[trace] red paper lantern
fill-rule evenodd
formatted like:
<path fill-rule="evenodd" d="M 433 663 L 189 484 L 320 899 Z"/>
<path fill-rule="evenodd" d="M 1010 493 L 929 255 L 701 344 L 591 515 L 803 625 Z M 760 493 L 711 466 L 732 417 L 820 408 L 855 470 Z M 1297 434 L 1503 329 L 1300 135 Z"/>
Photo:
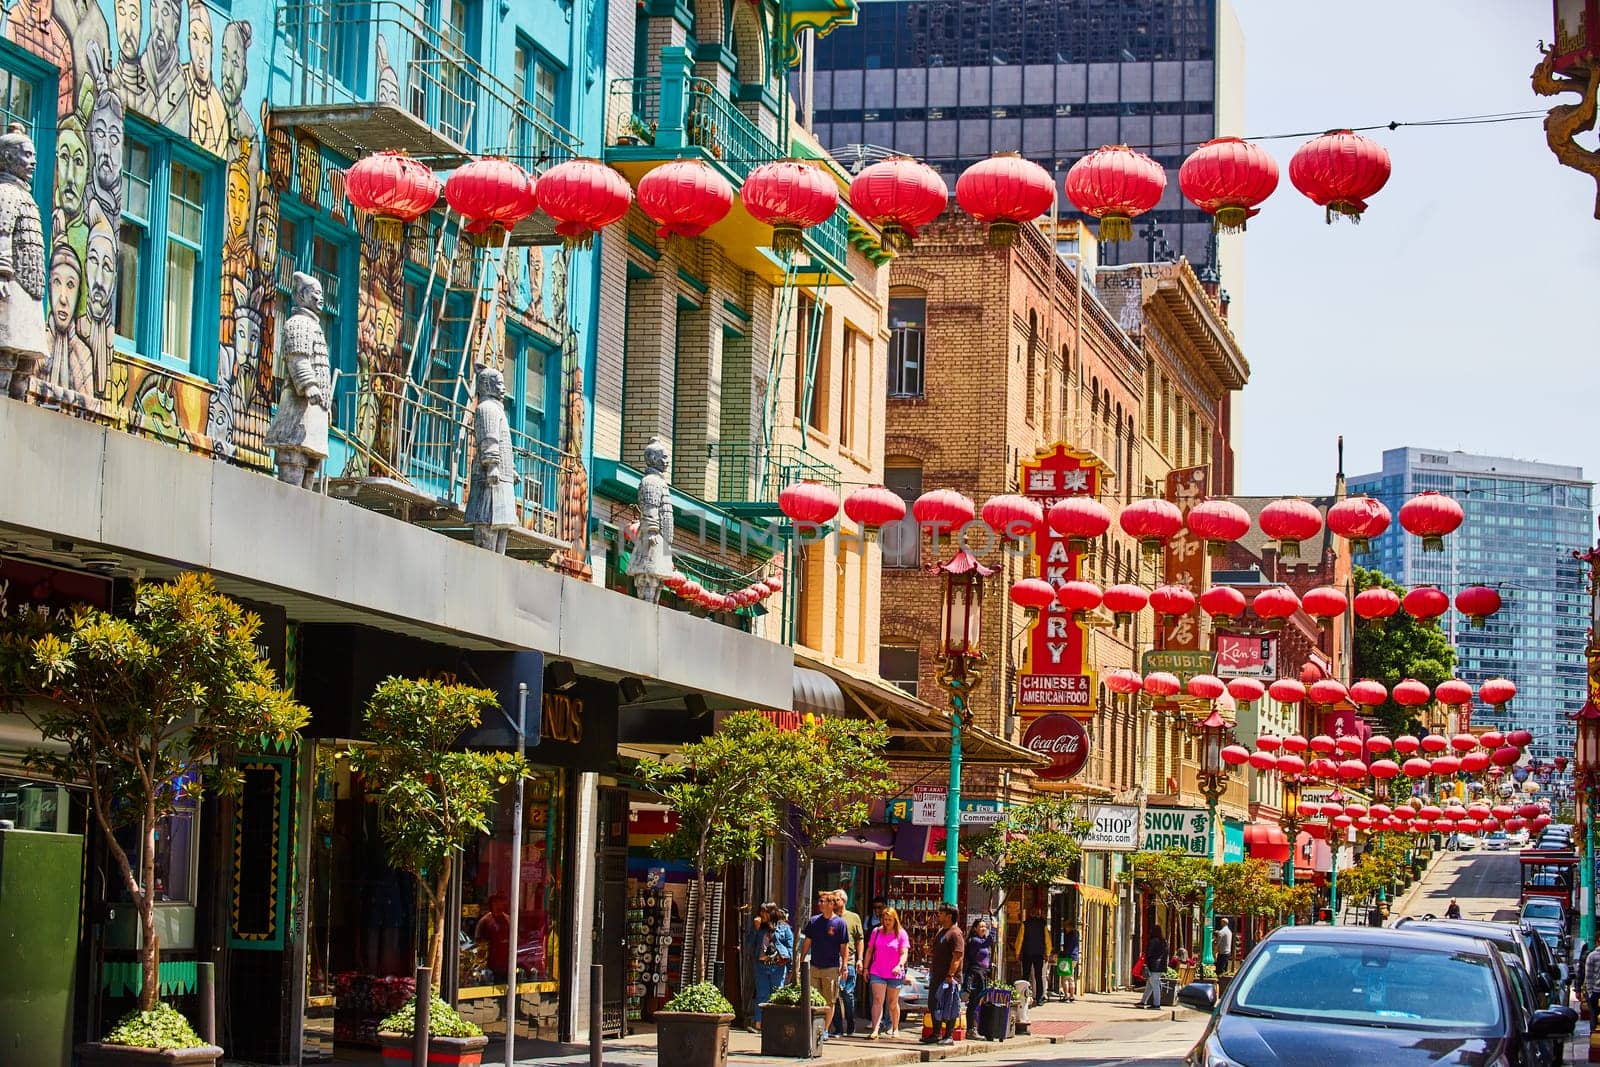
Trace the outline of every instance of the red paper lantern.
<path fill-rule="evenodd" d="M 620 173 L 595 160 L 573 159 L 550 168 L 539 179 L 537 185 L 538 206 L 558 222 L 555 229 L 569 247 L 587 247 L 595 232 L 625 217 L 633 198 L 632 189 Z"/>
<path fill-rule="evenodd" d="M 857 213 L 882 231 L 885 245 L 897 252 L 909 249 L 921 228 L 935 220 L 947 207 L 949 196 L 948 188 L 938 172 L 926 164 L 908 157 L 897 157 L 875 163 L 861 170 L 852 180 L 849 187 L 849 200 Z"/>
<path fill-rule="evenodd" d="M 1289 173 L 1291 183 L 1305 196 L 1324 208 L 1326 221 L 1331 223 L 1337 213 L 1357 221 L 1366 209 L 1368 199 L 1382 189 L 1390 175 L 1390 161 L 1387 151 L 1375 141 L 1346 129 L 1330 131 L 1302 145 L 1290 160 Z"/>
<path fill-rule="evenodd" d="M 1124 623 L 1131 621 L 1132 615 L 1144 609 L 1149 602 L 1149 594 L 1139 586 L 1124 584 L 1120 584 L 1106 588 L 1103 598 L 1104 606 L 1115 613 L 1117 622 Z"/>
<path fill-rule="evenodd" d="M 1478 773 L 1483 771 L 1490 765 L 1490 758 L 1488 753 L 1480 750 L 1464 754 L 1461 758 L 1462 770 L 1469 773 Z"/>
<path fill-rule="evenodd" d="M 740 190 L 740 197 L 746 209 L 754 219 L 773 228 L 771 247 L 774 252 L 787 256 L 802 249 L 802 230 L 821 224 L 838 210 L 839 193 L 833 178 L 819 166 L 794 160 L 781 160 L 758 166 L 747 176 Z"/>
<path fill-rule="evenodd" d="M 1159 203 L 1166 186 L 1165 169 L 1152 158 L 1125 145 L 1108 145 L 1099 148 L 1078 160 L 1068 171 L 1065 182 L 1065 193 L 1079 211 L 1100 221 L 1099 240 L 1109 245 L 1133 237 L 1132 219 L 1152 209 Z"/>
<path fill-rule="evenodd" d="M 1458 752 L 1464 753 L 1478 748 L 1478 739 L 1470 733 L 1459 733 L 1454 735 L 1449 739 L 1450 747 Z"/>
<path fill-rule="evenodd" d="M 1386 780 L 1396 777 L 1400 773 L 1401 767 L 1392 760 L 1383 759 L 1372 762 L 1369 769 L 1374 778 Z"/>
<path fill-rule="evenodd" d="M 1543 813 L 1541 807 L 1536 803 L 1529 802 L 1521 804 L 1517 807 L 1517 814 L 1525 818 L 1533 819 L 1538 817 Z"/>
<path fill-rule="evenodd" d="M 1123 508 L 1119 517 L 1119 524 L 1125 533 L 1139 540 L 1141 547 L 1148 551 L 1157 550 L 1183 527 L 1183 515 L 1176 505 L 1166 500 L 1153 498 L 1136 501 Z"/>
<path fill-rule="evenodd" d="M 1015 153 L 999 153 L 968 168 L 957 179 L 956 198 L 961 208 L 975 219 L 988 225 L 988 242 L 996 247 L 1011 244 L 1021 224 L 1027 223 L 1050 211 L 1055 198 L 1054 182 L 1050 172 Z"/>
<path fill-rule="evenodd" d="M 1296 776 L 1304 772 L 1306 768 L 1305 761 L 1299 756 L 1292 753 L 1283 753 L 1277 757 L 1277 769 L 1281 775 Z"/>
<path fill-rule="evenodd" d="M 1322 527 L 1322 514 L 1316 507 L 1308 502 L 1297 498 L 1286 498 L 1274 501 L 1263 508 L 1259 516 L 1258 523 L 1263 533 L 1279 543 L 1279 555 L 1283 558 L 1298 558 L 1300 554 L 1300 543 L 1317 535 Z"/>
<path fill-rule="evenodd" d="M 1189 531 L 1197 537 L 1204 540 L 1211 555 L 1220 556 L 1225 554 L 1228 546 L 1250 530 L 1251 520 L 1248 511 L 1228 500 L 1208 500 L 1192 506 L 1184 519 Z"/>
<path fill-rule="evenodd" d="M 1279 182 L 1279 170 L 1276 162 L 1270 154 L 1257 145 L 1235 137 L 1221 137 L 1206 142 L 1188 157 L 1180 167 L 1179 176 L 1180 189 L 1185 197 L 1214 218 L 1214 228 L 1223 234 L 1246 230 L 1247 219 L 1259 213 L 1257 206 L 1271 195 Z"/>
<path fill-rule="evenodd" d="M 1151 591 L 1149 601 L 1152 608 L 1159 614 L 1174 616 L 1182 616 L 1192 611 L 1196 604 L 1195 595 L 1189 590 L 1181 586 L 1173 585 L 1163 585 Z"/>
<path fill-rule="evenodd" d="M 1432 768 L 1435 775 L 1449 776 L 1458 773 L 1461 768 L 1461 761 L 1457 756 L 1442 755 L 1432 760 Z"/>
<path fill-rule="evenodd" d="M 901 520 L 905 517 L 907 510 L 904 500 L 897 494 L 882 486 L 870 486 L 855 489 L 844 501 L 844 510 L 847 517 L 866 530 L 878 528 Z"/>
<path fill-rule="evenodd" d="M 1399 516 L 1402 527 L 1414 535 L 1422 538 L 1424 552 L 1442 551 L 1444 537 L 1453 532 L 1461 525 L 1464 515 L 1461 505 L 1452 498 L 1435 491 L 1426 491 L 1412 498 L 1401 507 Z"/>
<path fill-rule="evenodd" d="M 1482 628 L 1487 618 L 1499 611 L 1502 605 L 1502 597 L 1496 589 L 1486 586 L 1472 586 L 1459 591 L 1455 598 L 1455 605 L 1458 612 L 1467 617 L 1474 628 Z"/>
<path fill-rule="evenodd" d="M 1075 618 L 1081 619 L 1084 614 L 1100 606 L 1103 599 L 1103 592 L 1096 583 L 1080 580 L 1072 580 L 1064 583 L 1056 590 L 1056 598 L 1066 608 L 1073 613 Z"/>
<path fill-rule="evenodd" d="M 1369 752 L 1376 754 L 1384 754 L 1390 752 L 1394 747 L 1392 739 L 1382 735 L 1373 735 L 1367 739 L 1366 747 Z"/>
<path fill-rule="evenodd" d="M 1323 586 L 1311 589 L 1302 598 L 1302 606 L 1307 613 L 1315 618 L 1330 619 L 1342 615 L 1348 606 L 1348 600 L 1342 592 L 1332 586 Z"/>
<path fill-rule="evenodd" d="M 1479 698 L 1486 703 L 1497 707 L 1510 701 L 1515 695 L 1517 691 L 1516 685 L 1508 679 L 1500 678 L 1495 678 L 1484 681 L 1479 687 L 1478 694 Z"/>
<path fill-rule="evenodd" d="M 1523 818 L 1519 816 L 1512 816 L 1503 820 L 1506 831 L 1514 833 L 1521 831 L 1527 826 L 1527 821 Z"/>
<path fill-rule="evenodd" d="M 1306 687 L 1300 682 L 1294 679 L 1282 678 L 1272 682 L 1269 688 L 1269 694 L 1274 700 L 1284 704 L 1297 704 L 1304 700 L 1307 694 Z M 1289 745 L 1291 739 L 1285 738 L 1285 748 Z"/>
<path fill-rule="evenodd" d="M 1435 689 L 1434 698 L 1439 702 L 1448 706 L 1458 706 L 1470 703 L 1472 698 L 1472 691 L 1470 685 L 1459 679 L 1450 679 L 1440 683 Z"/>
<path fill-rule="evenodd" d="M 1308 749 L 1309 743 L 1303 735 L 1291 734 L 1282 738 L 1282 748 L 1285 752 L 1294 753 L 1305 753 Z"/>
<path fill-rule="evenodd" d="M 1198 674 L 1190 678 L 1187 687 L 1188 693 L 1197 698 L 1208 700 L 1214 700 L 1222 696 L 1226 689 L 1225 684 L 1217 677 L 1206 674 Z"/>
<path fill-rule="evenodd" d="M 1277 769 L 1279 761 L 1274 754 L 1262 751 L 1258 751 L 1249 755 L 1248 760 L 1251 767 L 1260 772 L 1269 772 Z"/>
<path fill-rule="evenodd" d="M 1339 753 L 1349 756 L 1357 756 L 1361 754 L 1364 748 L 1364 742 L 1358 735 L 1350 734 L 1344 734 L 1336 738 L 1336 749 Z"/>
<path fill-rule="evenodd" d="M 1391 520 L 1390 512 L 1382 502 L 1370 497 L 1359 496 L 1344 499 L 1330 507 L 1326 516 L 1327 527 L 1336 535 L 1349 541 L 1352 553 L 1366 553 L 1370 548 L 1370 540 L 1379 536 L 1389 527 Z"/>
<path fill-rule="evenodd" d="M 1253 755 L 1248 749 L 1241 745 L 1229 745 L 1222 748 L 1220 755 L 1223 762 L 1231 766 L 1239 766 L 1253 761 Z"/>
<path fill-rule="evenodd" d="M 820 526 L 829 522 L 837 515 L 840 506 L 838 498 L 833 491 L 817 482 L 804 481 L 788 486 L 779 493 L 778 500 L 780 510 L 794 522 Z"/>
<path fill-rule="evenodd" d="M 1368 707 L 1375 707 L 1384 704 L 1388 697 L 1388 691 L 1382 684 L 1370 679 L 1362 679 L 1351 686 L 1349 690 L 1350 699 L 1356 704 Z"/>
<path fill-rule="evenodd" d="M 1424 752 L 1437 753 L 1445 751 L 1448 747 L 1448 740 L 1443 736 L 1436 734 L 1429 734 L 1421 737 L 1421 747 Z"/>
<path fill-rule="evenodd" d="M 1175 675 L 1167 672 L 1154 672 L 1144 678 L 1144 692 L 1149 695 L 1157 697 L 1169 697 L 1177 694 L 1182 688 L 1180 681 Z"/>
<path fill-rule="evenodd" d="M 1329 755 L 1336 749 L 1336 743 L 1333 737 L 1323 734 L 1318 734 L 1311 738 L 1309 744 L 1311 751 L 1320 755 Z"/>
<path fill-rule="evenodd" d="M 1134 670 L 1124 668 L 1112 670 L 1107 672 L 1104 679 L 1107 688 L 1115 693 L 1129 695 L 1141 692 L 1143 688 L 1143 678 Z"/>
<path fill-rule="evenodd" d="M 1430 822 L 1437 821 L 1444 817 L 1443 809 L 1435 805 L 1429 804 L 1424 804 L 1417 812 L 1418 817 Z M 1407 776 L 1418 777 L 1422 777 L 1409 775 L 1409 770 Z"/>
<path fill-rule="evenodd" d="M 973 501 L 954 490 L 940 489 L 923 493 L 912 503 L 912 513 L 918 524 L 938 531 L 945 530 L 953 531 L 973 521 L 975 514 Z"/>
<path fill-rule="evenodd" d="M 1038 578 L 1024 578 L 1012 584 L 1009 595 L 1012 602 L 1032 612 L 1037 612 L 1055 603 L 1056 591 L 1049 582 Z"/>
<path fill-rule="evenodd" d="M 1443 591 L 1431 586 L 1421 586 L 1408 591 L 1402 599 L 1402 606 L 1406 612 L 1420 621 L 1427 621 L 1436 619 L 1449 609 L 1449 597 Z"/>
<path fill-rule="evenodd" d="M 430 168 L 400 152 L 382 151 L 356 161 L 347 171 L 345 177 L 345 194 L 353 206 L 378 218 L 412 222 L 432 209 L 440 196 L 441 182 Z"/>
<path fill-rule="evenodd" d="M 1541 814 L 1529 820 L 1529 828 L 1536 831 L 1541 831 L 1551 823 L 1551 817 L 1545 814 Z"/>
<path fill-rule="evenodd" d="M 651 170 L 638 183 L 637 198 L 641 211 L 658 223 L 657 234 L 663 238 L 674 235 L 693 238 L 723 219 L 731 209 L 734 193 L 733 188 L 717 170 L 700 160 L 677 160 Z"/>
<path fill-rule="evenodd" d="M 1425 684 L 1415 679 L 1407 678 L 1394 686 L 1391 694 L 1396 702 L 1404 707 L 1417 707 L 1427 704 L 1431 698 L 1431 692 Z"/>
<path fill-rule="evenodd" d="M 1342 683 L 1332 679 L 1323 679 L 1314 683 L 1309 690 L 1309 696 L 1313 703 L 1324 705 L 1330 705 L 1338 703 L 1346 699 L 1348 695 L 1346 688 Z"/>
<path fill-rule="evenodd" d="M 1489 730 L 1479 735 L 1479 740 L 1480 744 L 1483 748 L 1491 750 L 1502 746 L 1505 742 L 1503 733 L 1499 731 Z"/>
<path fill-rule="evenodd" d="M 1098 501 L 1086 496 L 1069 496 L 1058 501 L 1050 507 L 1046 515 L 1046 522 L 1053 531 L 1068 538 L 1069 548 L 1075 552 L 1083 552 L 1089 549 L 1093 540 L 1101 536 L 1109 529 L 1112 517 L 1110 511 Z"/>
<path fill-rule="evenodd" d="M 518 165 L 502 158 L 491 157 L 471 161 L 456 169 L 445 182 L 444 193 L 449 206 L 468 221 L 467 232 L 477 234 L 496 228 L 509 229 L 534 212 L 538 202 L 534 180 Z"/>
<path fill-rule="evenodd" d="M 1410 735 L 1402 735 L 1394 739 L 1394 750 L 1401 755 L 1409 755 L 1417 752 L 1420 747 L 1420 739 Z"/>
<path fill-rule="evenodd" d="M 1381 587 L 1373 587 L 1358 593 L 1354 601 L 1354 610 L 1359 617 L 1370 620 L 1390 617 L 1400 609 L 1401 603 L 1400 597 L 1391 590 Z"/>
<path fill-rule="evenodd" d="M 1260 699 L 1266 692 L 1265 684 L 1255 678 L 1232 678 L 1227 681 L 1228 693 L 1240 702 L 1250 702 Z M 1265 749 L 1276 749 L 1280 740 L 1269 735 L 1263 735 L 1258 740 L 1258 746 Z"/>
<path fill-rule="evenodd" d="M 1007 494 L 988 498 L 981 508 L 981 518 L 997 535 L 1016 540 L 1021 540 L 1031 535 L 1043 525 L 1044 517 L 1042 506 L 1036 501 L 1021 495 Z"/>
<path fill-rule="evenodd" d="M 1524 729 L 1518 729 L 1507 732 L 1505 740 L 1507 745 L 1522 749 L 1530 745 L 1533 739 L 1532 733 Z"/>
<path fill-rule="evenodd" d="M 1281 586 L 1267 588 L 1256 594 L 1251 604 L 1251 609 L 1261 619 L 1270 621 L 1287 619 L 1300 609 L 1300 600 L 1291 589 Z"/>
<path fill-rule="evenodd" d="M 1198 603 L 1202 610 L 1214 618 L 1225 619 L 1238 617 L 1245 612 L 1247 604 L 1243 593 L 1231 586 L 1211 586 L 1199 596 Z"/>
<path fill-rule="evenodd" d="M 1347 830 L 1354 824 L 1354 820 L 1352 816 L 1340 814 L 1331 820 L 1332 827 L 1341 830 Z"/>

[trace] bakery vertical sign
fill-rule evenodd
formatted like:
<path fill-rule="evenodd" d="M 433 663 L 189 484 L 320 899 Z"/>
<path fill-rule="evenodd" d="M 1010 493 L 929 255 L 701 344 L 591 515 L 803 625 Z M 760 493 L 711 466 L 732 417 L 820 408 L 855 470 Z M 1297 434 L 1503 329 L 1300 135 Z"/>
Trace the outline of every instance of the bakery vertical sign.
<path fill-rule="evenodd" d="M 1026 719 L 1040 714 L 1064 713 L 1090 718 L 1095 712 L 1096 675 L 1087 665 L 1087 628 L 1057 601 L 1039 612 L 1031 627 L 1019 678 L 1015 710 Z M 1024 494 L 1048 510 L 1055 502 L 1070 496 L 1099 497 L 1101 476 L 1098 460 L 1058 444 L 1021 463 L 1019 483 Z M 1080 553 L 1071 551 L 1067 538 L 1046 526 L 1037 531 L 1033 544 L 1036 574 L 1057 587 L 1080 576 Z"/>
<path fill-rule="evenodd" d="M 1164 553 L 1164 576 L 1166 583 L 1187 589 L 1198 597 L 1206 589 L 1207 565 L 1205 543 L 1184 527 L 1167 542 Z M 1191 508 L 1205 499 L 1210 468 L 1199 466 L 1173 470 L 1166 476 L 1165 498 L 1176 505 L 1186 519 Z M 1198 612 L 1192 610 L 1183 616 L 1159 616 L 1158 648 L 1169 650 L 1199 650 L 1207 647 Z"/>

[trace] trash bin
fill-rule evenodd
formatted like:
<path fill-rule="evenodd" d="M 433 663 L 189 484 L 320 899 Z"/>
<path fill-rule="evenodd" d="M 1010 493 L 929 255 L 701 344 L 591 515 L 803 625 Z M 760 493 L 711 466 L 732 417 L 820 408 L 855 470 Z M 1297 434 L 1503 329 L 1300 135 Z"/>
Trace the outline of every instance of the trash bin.
<path fill-rule="evenodd" d="M 978 1034 L 991 1041 L 1005 1041 L 1010 1035 L 1012 997 L 1008 990 L 994 989 L 985 992 L 980 996 L 978 1015 Z"/>
<path fill-rule="evenodd" d="M 1029 1017 L 1031 998 L 1031 984 L 1025 980 L 1020 980 L 1012 984 L 1015 992 L 1013 1006 L 1013 1019 L 1016 1033 L 1020 1035 L 1028 1035 L 1030 1023 Z"/>

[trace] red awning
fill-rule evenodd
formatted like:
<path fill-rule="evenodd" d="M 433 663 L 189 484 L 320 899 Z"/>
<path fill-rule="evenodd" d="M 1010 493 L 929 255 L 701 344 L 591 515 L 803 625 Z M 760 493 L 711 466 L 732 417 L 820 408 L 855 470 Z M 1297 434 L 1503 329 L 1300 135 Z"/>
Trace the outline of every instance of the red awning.
<path fill-rule="evenodd" d="M 1252 823 L 1244 827 L 1244 841 L 1250 857 L 1277 863 L 1281 863 L 1287 860 L 1290 854 L 1290 844 L 1283 830 L 1276 823 Z"/>

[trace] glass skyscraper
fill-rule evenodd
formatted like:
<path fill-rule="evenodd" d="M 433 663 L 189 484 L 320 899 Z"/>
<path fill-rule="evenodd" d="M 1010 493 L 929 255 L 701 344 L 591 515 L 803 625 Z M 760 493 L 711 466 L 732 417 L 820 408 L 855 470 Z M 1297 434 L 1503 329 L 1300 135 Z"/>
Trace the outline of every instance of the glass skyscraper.
<path fill-rule="evenodd" d="M 1500 591 L 1504 607 L 1479 630 L 1452 610 L 1440 621 L 1459 651 L 1458 675 L 1475 686 L 1491 676 L 1509 677 L 1519 689 L 1507 715 L 1491 716 L 1486 705 L 1474 704 L 1473 723 L 1526 728 L 1535 733 L 1534 752 L 1540 760 L 1572 752 L 1573 727 L 1565 717 L 1580 708 L 1586 696 L 1585 641 L 1590 609 L 1583 568 L 1571 555 L 1593 541 L 1592 482 L 1584 480 L 1582 468 L 1416 448 L 1385 450 L 1381 473 L 1351 478 L 1349 492 L 1379 498 L 1397 519 L 1368 555 L 1356 557 L 1356 564 L 1377 569 L 1406 586 L 1437 585 L 1452 594 L 1470 584 L 1492 585 Z M 1420 539 L 1404 533 L 1397 522 L 1401 504 L 1426 489 L 1444 492 L 1462 503 L 1466 520 L 1440 553 L 1423 553 Z"/>
<path fill-rule="evenodd" d="M 1198 271 L 1211 257 L 1211 218 L 1183 200 L 1178 188 L 1178 168 L 1189 152 L 1218 134 L 1242 135 L 1242 38 L 1227 0 L 861 0 L 858 26 L 840 28 L 816 43 L 813 108 L 815 133 L 847 167 L 861 156 L 852 146 L 865 145 L 922 158 L 941 172 L 952 189 L 961 170 L 995 152 L 1017 151 L 1055 173 L 1059 186 L 1069 166 L 1100 145 L 1128 144 L 1155 157 L 1167 170 L 1167 190 L 1157 209 L 1135 223 L 1136 234 L 1152 219 L 1163 232 L 1166 247 L 1146 236 L 1100 249 L 1101 263 L 1141 262 L 1184 255 Z M 1239 282 L 1225 275 L 1231 239 L 1223 239 L 1224 284 Z M 1062 196 L 1063 217 L 1076 217 L 1070 203 Z"/>

